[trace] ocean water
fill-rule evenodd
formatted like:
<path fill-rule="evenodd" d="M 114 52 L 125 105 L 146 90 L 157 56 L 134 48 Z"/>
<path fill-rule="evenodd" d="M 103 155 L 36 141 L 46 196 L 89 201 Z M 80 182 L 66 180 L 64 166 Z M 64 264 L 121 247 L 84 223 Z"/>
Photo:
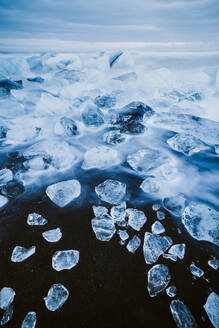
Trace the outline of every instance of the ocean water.
<path fill-rule="evenodd" d="M 112 60 L 119 52 L 92 53 L 0 54 L 0 86 L 2 80 L 18 81 L 10 91 L 4 87 L 0 87 L 0 124 L 3 132 L 0 142 L 0 168 L 12 170 L 14 184 L 10 193 L 6 187 L 10 181 L 0 184 L 1 193 L 9 200 L 0 210 L 1 271 L 1 285 L 13 288 L 16 294 L 13 304 L 14 313 L 7 327 L 19 327 L 27 312 L 37 312 L 37 327 L 68 327 L 73 324 L 82 327 L 128 327 L 135 326 L 176 327 L 169 308 L 171 300 L 164 291 L 152 299 L 147 292 L 147 273 L 151 266 L 145 263 L 142 249 L 145 232 L 151 232 L 151 226 L 156 220 L 156 212 L 152 210 L 152 205 L 159 203 L 166 216 L 162 223 L 166 230 L 163 235 L 170 236 L 174 244 L 186 243 L 186 251 L 184 259 L 174 262 L 161 256 L 156 263 L 168 265 L 171 276 L 170 285 L 175 285 L 177 289 L 176 297 L 186 304 L 195 318 L 199 327 L 213 327 L 203 307 L 209 294 L 213 291 L 218 294 L 218 271 L 208 265 L 208 260 L 218 258 L 219 194 L 219 78 L 218 53 L 152 53 L 128 51 L 123 53 L 112 64 Z M 127 227 L 130 238 L 136 234 L 141 240 L 141 245 L 134 255 L 129 253 L 125 245 L 121 246 L 117 234 L 108 242 L 97 240 L 91 226 L 92 205 L 106 206 L 109 210 L 112 205 L 102 202 L 95 192 L 95 186 L 108 179 L 118 180 L 126 184 L 126 206 L 145 211 L 148 220 L 139 233 Z M 207 206 L 216 213 L 213 229 L 214 243 L 204 238 L 196 238 L 186 229 L 181 216 L 174 216 L 164 208 L 162 200 L 167 197 L 173 197 L 183 193 L 188 206 L 193 202 Z M 46 196 L 46 189 L 50 184 L 77 178 L 81 185 L 81 195 L 61 209 Z M 57 312 L 48 312 L 43 299 L 52 285 L 56 283 L 62 283 L 69 291 L 69 298 Z M 80 252 L 79 264 L 74 269 L 57 272 L 52 268 L 52 256 L 56 251 L 74 249 Z M 183 133 L 195 139 L 196 150 L 190 154 L 171 148 L 167 140 Z M 35 245 L 37 253 L 21 263 L 14 263 L 10 260 L 13 249 L 18 245 L 28 248 Z M 34 212 L 42 214 L 49 222 L 46 226 L 27 226 L 27 215 Z M 62 239 L 56 243 L 49 243 L 42 238 L 42 232 L 59 227 L 62 232 Z M 140 186 L 147 177 L 156 182 L 156 190 L 143 191 Z M 189 272 L 192 261 L 204 271 L 204 277 L 196 278 Z M 135 154 L 144 149 L 152 151 L 139 162 Z M 149 106 L 142 117 L 134 115 L 144 104 Z M 105 137 L 109 133 L 117 132 L 116 144 Z M 201 231 L 211 229 L 211 221 L 207 222 Z M 124 112 L 128 113 L 128 127 L 123 118 Z M 96 116 L 87 115 L 92 108 Z M 22 186 L 22 192 L 17 192 L 17 185 Z M 133 130 L 133 126 L 140 128 L 140 132 Z M 134 165 L 128 160 L 134 156 Z M 131 102 L 140 102 L 127 107 Z M 181 142 L 176 147 L 183 147 Z M 29 80 L 37 77 L 37 81 Z"/>

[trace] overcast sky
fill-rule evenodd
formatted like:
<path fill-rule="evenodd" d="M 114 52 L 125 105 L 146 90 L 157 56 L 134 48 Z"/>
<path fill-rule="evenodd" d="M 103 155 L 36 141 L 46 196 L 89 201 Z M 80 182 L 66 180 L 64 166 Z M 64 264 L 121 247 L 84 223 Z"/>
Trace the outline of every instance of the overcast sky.
<path fill-rule="evenodd" d="M 200 47 L 205 50 L 215 50 L 219 45 L 219 0 L 0 0 L 0 50 L 22 50 L 39 48 L 40 51 L 48 44 L 54 48 L 58 45 L 66 49 L 74 42 L 79 45 L 88 43 L 96 45 L 103 42 L 110 45 L 119 44 L 140 46 L 145 44 L 158 46 L 179 47 L 184 46 L 188 48 Z"/>

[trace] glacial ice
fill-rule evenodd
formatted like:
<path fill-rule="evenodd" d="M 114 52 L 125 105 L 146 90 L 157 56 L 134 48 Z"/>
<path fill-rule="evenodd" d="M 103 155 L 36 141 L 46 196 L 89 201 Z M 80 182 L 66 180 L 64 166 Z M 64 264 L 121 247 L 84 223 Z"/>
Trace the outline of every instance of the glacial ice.
<path fill-rule="evenodd" d="M 184 195 L 180 194 L 178 194 L 178 195 L 170 197 L 167 197 L 163 199 L 163 204 L 166 209 L 171 213 L 176 216 L 181 216 L 185 208 L 186 204 L 186 199 Z"/>
<path fill-rule="evenodd" d="M 74 179 L 72 180 L 62 181 L 47 187 L 46 192 L 47 195 L 51 200 L 55 204 L 60 207 L 64 207 L 67 205 L 79 196 L 81 192 L 81 186 L 79 181 Z"/>
<path fill-rule="evenodd" d="M 215 328 L 218 328 L 219 326 L 219 310 L 218 312 L 219 306 L 219 296 L 214 292 L 212 292 L 208 297 L 206 302 L 204 306 L 204 308 L 212 324 Z"/>
<path fill-rule="evenodd" d="M 21 328 L 35 328 L 37 320 L 37 317 L 35 312 L 28 312 L 23 321 L 22 324 Z"/>
<path fill-rule="evenodd" d="M 105 241 L 107 242 L 111 240 L 116 231 L 115 224 L 113 218 L 106 214 L 96 217 L 91 221 L 92 228 L 95 234 L 97 239 L 101 241 Z"/>
<path fill-rule="evenodd" d="M 56 123 L 54 129 L 55 134 L 63 136 L 66 136 L 71 137 L 77 135 L 78 133 L 77 125 L 76 125 L 75 121 L 70 118 L 66 117 L 61 117 Z"/>
<path fill-rule="evenodd" d="M 8 287 L 3 287 L 0 292 L 0 307 L 1 309 L 6 310 L 10 305 L 13 301 L 16 293 L 15 292 L 12 288 Z"/>
<path fill-rule="evenodd" d="M 204 143 L 200 140 L 192 135 L 188 134 L 177 134 L 174 136 L 167 140 L 168 145 L 174 150 L 178 152 L 180 152 L 186 155 L 190 156 L 198 152 L 208 150 L 209 148 L 209 146 Z"/>
<path fill-rule="evenodd" d="M 151 170 L 156 168 L 168 161 L 168 157 L 164 154 L 163 154 L 158 150 L 153 149 L 149 148 L 145 148 L 140 150 L 135 153 L 128 155 L 127 160 L 127 161 L 131 168 L 140 174 L 145 175 Z"/>
<path fill-rule="evenodd" d="M 8 198 L 4 197 L 5 196 L 0 195 L 0 209 L 5 206 L 8 202 Z"/>
<path fill-rule="evenodd" d="M 13 306 L 11 305 L 8 307 L 7 307 L 3 315 L 1 320 L 0 321 L 0 326 L 3 326 L 4 325 L 11 320 L 13 313 Z"/>
<path fill-rule="evenodd" d="M 179 259 L 183 259 L 185 255 L 186 245 L 184 244 L 176 244 L 172 246 L 171 246 L 169 250 L 168 251 L 169 254 L 176 255 Z"/>
<path fill-rule="evenodd" d="M 151 228 L 152 232 L 152 234 L 161 234 L 165 232 L 165 228 L 163 226 L 159 221 L 155 221 L 152 226 Z"/>
<path fill-rule="evenodd" d="M 173 297 L 177 296 L 176 295 L 176 291 L 177 291 L 175 286 L 169 286 L 166 290 L 167 295 L 172 298 Z"/>
<path fill-rule="evenodd" d="M 13 180 L 13 174 L 11 170 L 6 168 L 5 169 L 1 169 L 0 172 L 0 187 L 7 183 L 8 182 L 12 180 Z"/>
<path fill-rule="evenodd" d="M 129 226 L 133 228 L 134 230 L 139 231 L 141 231 L 140 230 L 146 222 L 147 221 L 147 217 L 145 216 L 144 212 L 136 209 L 130 208 L 129 207 L 126 211 L 126 213 L 128 217 L 128 222 Z"/>
<path fill-rule="evenodd" d="M 20 246 L 16 246 L 13 250 L 11 257 L 11 261 L 14 262 L 21 262 L 25 260 L 31 256 L 36 252 L 36 248 L 37 247 L 33 246 L 28 249 Z"/>
<path fill-rule="evenodd" d="M 101 126 L 104 122 L 104 116 L 100 109 L 98 107 L 89 105 L 83 110 L 82 115 L 82 119 L 85 125 L 92 127 L 96 127 Z"/>
<path fill-rule="evenodd" d="M 59 251 L 55 252 L 52 258 L 52 266 L 54 270 L 59 271 L 65 270 L 69 270 L 76 266 L 78 264 L 79 260 L 79 251 L 75 250 L 66 250 L 62 251 Z"/>
<path fill-rule="evenodd" d="M 139 247 L 141 243 L 141 241 L 139 237 L 135 235 L 128 243 L 126 247 L 128 251 L 134 254 Z"/>
<path fill-rule="evenodd" d="M 102 183 L 95 187 L 95 191 L 98 196 L 101 200 L 114 205 L 117 205 L 121 203 L 125 197 L 126 193 L 126 185 L 120 181 L 108 179 L 109 180 L 106 180 Z"/>
<path fill-rule="evenodd" d="M 157 235 L 158 234 L 154 234 L 147 232 L 146 231 L 144 238 L 143 251 L 146 264 L 151 264 L 155 263 L 162 254 L 172 245 L 172 241 L 170 237 Z"/>
<path fill-rule="evenodd" d="M 219 267 L 219 259 L 218 261 L 215 257 L 214 259 L 212 259 L 208 261 L 208 265 L 214 269 L 215 270 L 217 270 Z"/>
<path fill-rule="evenodd" d="M 58 242 L 62 237 L 62 233 L 60 229 L 61 228 L 57 228 L 55 229 L 49 230 L 42 233 L 43 238 L 47 241 L 50 242 Z"/>
<path fill-rule="evenodd" d="M 158 265 L 154 265 L 148 272 L 148 286 L 147 288 L 150 296 L 153 297 L 157 296 L 160 293 L 167 287 L 171 279 L 171 278 L 168 267 L 162 264 L 156 264 Z"/>
<path fill-rule="evenodd" d="M 216 244 L 214 245 L 219 245 L 219 212 L 208 206 L 204 204 L 195 202 L 191 202 L 185 209 L 183 213 L 182 222 L 189 233 L 192 237 L 198 240 L 202 240 L 210 242 Z"/>
<path fill-rule="evenodd" d="M 48 292 L 48 295 L 44 298 L 45 304 L 48 310 L 53 311 L 55 311 L 61 307 L 66 301 L 68 299 L 69 293 L 65 286 L 59 283 L 60 284 L 53 284 Z"/>
<path fill-rule="evenodd" d="M 97 146 L 97 147 L 89 149 L 84 155 L 84 161 L 82 165 L 82 169 L 86 170 L 95 168 L 98 169 L 106 169 L 120 164 L 121 160 L 118 151 L 109 147 L 105 146 Z"/>
<path fill-rule="evenodd" d="M 175 300 L 171 301 L 170 308 L 173 318 L 178 328 L 187 328 L 189 327 L 194 328 L 198 328 L 198 326 L 195 320 L 188 307 L 181 301 L 177 299 L 178 300 Z"/>
<path fill-rule="evenodd" d="M 204 275 L 204 271 L 198 267 L 193 263 L 190 265 L 190 270 L 193 275 L 197 277 L 202 277 Z"/>
<path fill-rule="evenodd" d="M 28 216 L 27 220 L 27 224 L 30 225 L 43 225 L 47 224 L 48 221 L 41 215 L 37 213 L 30 213 Z"/>

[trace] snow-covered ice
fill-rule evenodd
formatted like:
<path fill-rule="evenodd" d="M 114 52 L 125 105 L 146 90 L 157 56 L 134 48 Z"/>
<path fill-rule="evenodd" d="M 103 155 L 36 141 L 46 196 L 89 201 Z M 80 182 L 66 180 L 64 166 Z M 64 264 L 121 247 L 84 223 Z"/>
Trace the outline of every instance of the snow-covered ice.
<path fill-rule="evenodd" d="M 37 320 L 37 317 L 35 312 L 28 312 L 24 319 L 22 323 L 21 328 L 35 328 Z"/>
<path fill-rule="evenodd" d="M 107 180 L 95 187 L 95 191 L 100 199 L 108 203 L 117 205 L 121 203 L 125 197 L 126 193 L 126 185 L 122 182 L 115 180 L 109 180 L 111 179 Z"/>
<path fill-rule="evenodd" d="M 28 216 L 27 220 L 27 224 L 32 226 L 34 225 L 38 226 L 37 225 L 41 226 L 42 225 L 46 225 L 48 221 L 41 215 L 37 213 L 30 213 Z"/>
<path fill-rule="evenodd" d="M 65 286 L 61 285 L 63 284 L 57 283 L 59 284 L 53 284 L 49 290 L 48 293 L 48 295 L 44 298 L 45 304 L 48 310 L 52 311 L 56 311 L 58 309 L 63 306 L 64 302 L 65 303 L 69 296 L 69 293 Z"/>
<path fill-rule="evenodd" d="M 158 265 L 154 265 L 148 272 L 148 286 L 147 288 L 150 296 L 153 297 L 157 296 L 160 293 L 167 287 L 171 279 L 171 278 L 168 267 L 162 264 L 156 264 Z"/>
<path fill-rule="evenodd" d="M 81 192 L 81 186 L 79 181 L 74 179 L 72 180 L 62 181 L 47 187 L 46 192 L 47 196 L 51 199 L 51 201 L 60 207 L 64 207 L 67 205 L 79 196 Z"/>
<path fill-rule="evenodd" d="M 57 229 L 53 229 L 43 232 L 42 235 L 43 237 L 46 241 L 54 243 L 54 242 L 58 242 L 62 237 L 62 233 L 60 229 L 61 228 L 55 228 Z"/>
<path fill-rule="evenodd" d="M 78 264 L 79 260 L 79 251 L 75 250 L 62 250 L 64 251 L 59 251 L 55 252 L 52 258 L 52 266 L 54 270 L 59 271 L 65 270 L 69 270 L 76 266 Z"/>
<path fill-rule="evenodd" d="M 16 246 L 13 250 L 11 257 L 11 261 L 14 262 L 21 262 L 25 260 L 34 254 L 35 254 L 36 250 L 36 248 L 37 247 L 33 246 L 29 248 L 25 248 L 21 246 Z"/>

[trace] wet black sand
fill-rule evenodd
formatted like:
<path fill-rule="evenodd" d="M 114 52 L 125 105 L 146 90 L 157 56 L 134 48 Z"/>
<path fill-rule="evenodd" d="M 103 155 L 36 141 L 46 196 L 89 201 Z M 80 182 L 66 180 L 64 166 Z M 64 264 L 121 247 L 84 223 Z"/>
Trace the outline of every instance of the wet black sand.
<path fill-rule="evenodd" d="M 147 292 L 147 272 L 151 266 L 145 264 L 141 246 L 133 256 L 124 246 L 120 246 L 117 234 L 110 242 L 106 243 L 97 240 L 92 230 L 90 222 L 93 216 L 91 204 L 76 207 L 72 204 L 63 209 L 57 207 L 41 194 L 30 197 L 20 197 L 12 202 L 1 212 L 0 225 L 1 244 L 0 253 L 1 263 L 0 268 L 1 288 L 5 286 L 13 288 L 16 292 L 14 303 L 14 313 L 11 321 L 4 327 L 19 328 L 27 312 L 34 310 L 37 314 L 37 327 L 43 328 L 48 327 L 58 328 L 81 327 L 111 328 L 124 327 L 163 327 L 167 328 L 176 327 L 169 309 L 170 299 L 164 292 L 154 298 L 150 298 Z M 171 284 L 176 285 L 178 298 L 188 305 L 196 319 L 199 327 L 212 327 L 203 307 L 211 288 L 218 293 L 217 278 L 217 272 L 208 266 L 207 262 L 211 255 L 216 255 L 216 248 L 208 243 L 195 241 L 187 235 L 181 226 L 183 233 L 178 235 L 176 220 L 167 215 L 166 219 L 162 222 L 166 229 L 166 234 L 172 237 L 174 243 L 185 242 L 187 246 L 185 259 L 174 262 L 160 258 L 158 262 L 168 265 L 172 278 Z M 79 264 L 71 270 L 57 272 L 51 268 L 51 260 L 53 253 L 58 250 L 66 250 L 68 249 L 76 249 L 80 251 L 80 257 Z M 52 284 L 61 283 L 69 290 L 70 296 L 64 305 L 58 310 L 54 312 L 47 311 L 43 300 Z M 27 247 L 36 245 L 37 249 L 36 254 L 21 263 L 12 263 L 10 259 L 12 251 L 16 245 Z M 26 224 L 27 214 L 35 211 L 45 216 L 49 220 L 48 225 L 31 227 Z M 48 243 L 42 237 L 42 232 L 59 226 L 63 234 L 62 239 L 56 243 Z M 188 267 L 192 260 L 199 260 L 200 267 L 206 271 L 204 277 L 208 278 L 209 283 L 202 278 L 193 279 Z M 155 219 L 155 214 L 149 205 L 145 207 L 137 207 L 144 210 L 149 220 L 138 235 L 143 239 L 144 231 L 150 231 L 151 224 Z"/>

